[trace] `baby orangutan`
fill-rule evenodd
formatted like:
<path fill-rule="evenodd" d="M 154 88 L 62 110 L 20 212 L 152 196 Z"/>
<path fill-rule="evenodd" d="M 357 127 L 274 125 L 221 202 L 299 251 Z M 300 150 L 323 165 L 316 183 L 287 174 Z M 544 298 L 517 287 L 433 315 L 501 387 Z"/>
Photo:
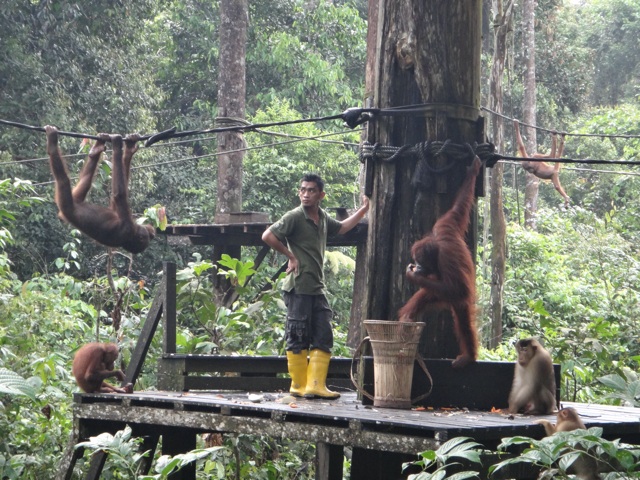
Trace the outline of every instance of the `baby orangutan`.
<path fill-rule="evenodd" d="M 115 361 L 118 356 L 118 349 L 116 345 L 112 343 L 87 343 L 76 352 L 73 362 L 72 372 L 80 388 L 87 393 L 92 393 L 96 392 L 105 393 L 133 393 L 133 385 L 130 383 L 121 388 L 113 386 L 104 381 L 106 378 L 115 377 L 121 382 L 125 380 L 125 374 L 119 369 L 115 369 Z"/>

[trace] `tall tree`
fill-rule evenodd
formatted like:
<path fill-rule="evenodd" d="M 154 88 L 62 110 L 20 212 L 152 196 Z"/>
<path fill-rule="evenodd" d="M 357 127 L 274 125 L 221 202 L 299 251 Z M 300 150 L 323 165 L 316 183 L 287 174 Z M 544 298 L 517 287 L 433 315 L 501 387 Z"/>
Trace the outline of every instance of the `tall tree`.
<path fill-rule="evenodd" d="M 218 120 L 224 120 L 225 125 L 241 124 L 245 117 L 246 75 L 245 76 L 247 27 L 248 23 L 248 0 L 220 0 L 220 58 L 218 102 Z M 217 134 L 218 154 L 218 190 L 216 208 L 216 215 L 242 211 L 243 148 L 245 144 L 243 133 L 230 131 Z"/>
<path fill-rule="evenodd" d="M 525 61 L 524 77 L 523 82 L 524 88 L 523 111 L 523 121 L 530 125 L 535 125 L 537 116 L 536 111 L 537 107 L 536 100 L 536 73 L 535 50 L 535 7 L 538 0 L 523 0 L 522 24 L 523 36 L 523 53 Z M 525 225 L 530 228 L 534 228 L 537 209 L 539 180 L 535 175 L 526 172 L 525 203 Z M 527 151 L 532 153 L 537 151 L 536 130 L 530 127 L 526 127 L 527 136 L 526 141 Z"/>
<path fill-rule="evenodd" d="M 440 2 L 380 0 L 378 27 L 377 65 L 375 71 L 374 106 L 384 108 L 423 103 L 443 104 L 422 116 L 382 118 L 369 126 L 369 142 L 392 146 L 399 146 L 433 140 L 443 141 L 448 139 L 455 143 L 482 141 L 479 131 L 481 28 L 481 0 L 452 0 Z M 409 299 L 414 290 L 405 279 L 405 267 L 411 260 L 410 248 L 413 242 L 431 230 L 434 223 L 449 207 L 465 175 L 465 166 L 449 164 L 450 160 L 439 158 L 436 168 L 450 167 L 446 173 L 435 178 L 433 188 L 426 191 L 411 187 L 416 161 L 375 162 L 373 176 L 372 208 L 369 215 L 369 231 L 366 264 L 368 282 L 363 305 L 364 319 L 394 319 L 400 306 Z M 450 316 L 438 313 L 437 318 L 430 318 L 420 349 L 432 358 L 453 358 L 459 353 Z M 470 243 L 475 251 L 475 221 L 470 228 Z"/>
<path fill-rule="evenodd" d="M 503 174 L 503 163 L 498 163 L 491 169 L 490 192 L 490 207 L 492 248 L 491 253 L 491 298 L 490 302 L 491 312 L 490 334 L 486 343 L 491 348 L 495 348 L 500 342 L 502 338 L 502 317 L 504 277 L 506 257 L 506 231 L 502 192 Z M 507 36 L 511 28 L 514 0 L 507 0 L 506 4 L 501 0 L 493 0 L 494 22 L 494 37 L 492 63 L 490 77 L 490 94 L 489 103 L 491 109 L 499 114 L 503 113 L 503 78 L 505 65 Z M 493 141 L 499 151 L 503 151 L 504 139 L 504 129 L 503 118 L 499 115 L 494 115 L 492 125 Z"/>

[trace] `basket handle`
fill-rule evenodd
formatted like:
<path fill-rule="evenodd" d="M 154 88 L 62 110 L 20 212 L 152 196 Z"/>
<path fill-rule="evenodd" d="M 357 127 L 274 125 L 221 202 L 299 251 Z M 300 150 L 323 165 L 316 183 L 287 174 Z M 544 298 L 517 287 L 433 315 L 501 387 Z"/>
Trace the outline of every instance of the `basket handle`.
<path fill-rule="evenodd" d="M 420 354 L 416 352 L 415 360 L 416 360 L 426 375 L 430 382 L 430 386 L 429 390 L 425 393 L 411 400 L 412 404 L 416 402 L 425 398 L 431 394 L 433 387 L 433 380 L 429 372 L 423 359 Z"/>
<path fill-rule="evenodd" d="M 363 389 L 361 385 L 359 384 L 354 376 L 354 365 L 361 355 L 362 349 L 366 341 L 370 341 L 370 337 L 366 335 L 362 340 L 356 350 L 353 357 L 350 369 L 350 377 L 352 382 L 358 391 L 359 392 L 371 400 L 374 400 L 374 397 Z"/>

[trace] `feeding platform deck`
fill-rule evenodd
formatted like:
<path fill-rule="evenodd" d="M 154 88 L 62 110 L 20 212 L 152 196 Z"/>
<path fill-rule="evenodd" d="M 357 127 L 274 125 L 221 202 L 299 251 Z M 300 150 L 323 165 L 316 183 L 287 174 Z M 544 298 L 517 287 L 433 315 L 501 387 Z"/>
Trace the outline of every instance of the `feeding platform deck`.
<path fill-rule="evenodd" d="M 172 455 L 195 449 L 197 434 L 208 432 L 227 434 L 258 434 L 280 439 L 304 440 L 316 444 L 316 480 L 342 480 L 345 446 L 351 456 L 350 480 L 390 480 L 406 478 L 401 463 L 416 459 L 419 452 L 437 447 L 452 437 L 468 436 L 490 449 L 495 448 L 503 437 L 519 435 L 542 437 L 544 433 L 542 426 L 531 423 L 534 417 L 490 412 L 493 407 L 506 407 L 514 366 L 512 362 L 478 362 L 461 369 L 452 369 L 450 360 L 424 359 L 433 384 L 432 394 L 420 403 L 424 408 L 407 410 L 380 408 L 358 399 L 350 379 L 352 371 L 366 393 L 373 393 L 373 359 L 366 356 L 355 362 L 348 358 L 332 358 L 326 385 L 341 392 L 343 397 L 334 401 L 296 399 L 293 404 L 276 401 L 288 390 L 287 363 L 285 356 L 260 357 L 209 355 L 185 355 L 176 353 L 176 265 L 165 261 L 162 285 L 152 304 L 125 373 L 127 381 L 136 382 L 159 321 L 163 320 L 163 354 L 157 369 L 157 391 L 136 391 L 132 394 L 75 394 L 73 435 L 60 469 L 59 479 L 70 479 L 75 465 L 82 452 L 73 445 L 103 432 L 115 432 L 129 425 L 136 436 L 144 437 L 144 450 L 154 451 L 162 439 L 162 453 Z M 602 426 L 604 437 L 634 444 L 640 444 L 640 409 L 609 406 L 563 403 L 577 408 L 587 427 Z M 411 397 L 415 398 L 432 387 L 426 375 L 414 366 Z M 98 480 L 107 457 L 103 452 L 93 456 L 85 479 Z M 538 471 L 524 469 L 505 470 L 506 478 L 536 479 Z M 171 476 L 172 480 L 195 480 L 195 467 L 189 466 Z M 258 401 L 250 401 L 249 393 L 259 395 Z M 559 366 L 555 365 L 556 379 L 559 386 Z"/>
<path fill-rule="evenodd" d="M 192 392 L 148 391 L 130 394 L 76 394 L 74 408 L 75 427 L 81 439 L 107 431 L 114 432 L 128 424 L 140 436 L 162 434 L 164 453 L 183 451 L 195 447 L 196 434 L 207 432 L 266 435 L 276 439 L 304 440 L 318 444 L 319 460 L 317 478 L 331 479 L 342 478 L 343 447 L 351 447 L 353 454 L 351 479 L 386 479 L 402 478 L 400 462 L 415 459 L 418 452 L 436 448 L 448 439 L 459 436 L 468 436 L 490 448 L 496 446 L 503 437 L 519 435 L 541 438 L 544 434 L 542 426 L 532 423 L 535 418 L 554 420 L 554 416 L 538 417 L 456 409 L 395 410 L 362 405 L 354 393 L 347 393 L 335 401 L 297 399 L 293 404 L 277 403 L 283 394 L 261 393 L 259 401 L 250 401 L 247 392 L 198 391 Z M 570 403 L 580 413 L 587 427 L 600 426 L 606 438 L 621 438 L 628 443 L 640 442 L 640 409 Z M 192 478 L 187 471 L 177 478 Z M 518 478 L 536 478 L 520 473 Z"/>

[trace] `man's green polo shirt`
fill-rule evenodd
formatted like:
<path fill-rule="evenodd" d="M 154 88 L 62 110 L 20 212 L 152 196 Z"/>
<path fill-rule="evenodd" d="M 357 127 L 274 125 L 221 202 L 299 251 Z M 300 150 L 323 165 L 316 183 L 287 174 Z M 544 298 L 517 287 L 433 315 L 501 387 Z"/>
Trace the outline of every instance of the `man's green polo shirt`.
<path fill-rule="evenodd" d="M 317 225 L 307 215 L 303 207 L 300 206 L 286 213 L 286 214 L 269 228 L 276 237 L 285 244 L 298 260 L 299 264 L 299 271 L 297 276 L 292 272 L 285 278 L 282 289 L 286 291 L 290 291 L 295 288 L 295 293 L 312 295 L 325 294 L 323 262 L 326 247 L 327 237 L 337 234 L 342 226 L 340 222 L 326 213 L 323 209 L 319 209 L 319 220 Z"/>

